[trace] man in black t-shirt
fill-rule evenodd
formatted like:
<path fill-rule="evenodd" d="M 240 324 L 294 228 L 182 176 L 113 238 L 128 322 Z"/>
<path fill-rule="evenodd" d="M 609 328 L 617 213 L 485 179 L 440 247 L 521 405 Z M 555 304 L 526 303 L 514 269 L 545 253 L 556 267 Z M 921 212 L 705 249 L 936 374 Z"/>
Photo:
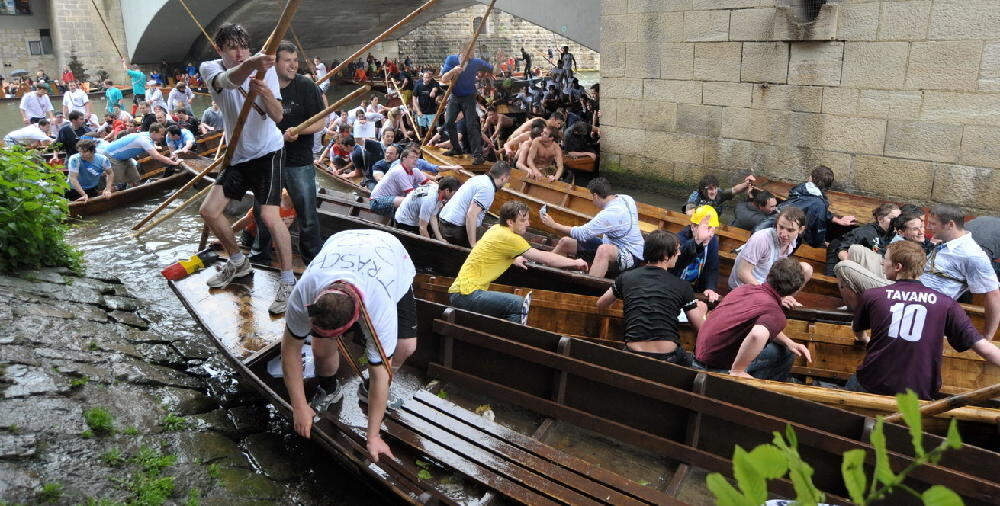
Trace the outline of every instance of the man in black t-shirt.
<path fill-rule="evenodd" d="M 323 110 L 322 94 L 315 82 L 298 73 L 298 57 L 295 45 L 288 41 L 282 41 L 277 48 L 275 68 L 281 89 L 283 116 L 277 127 L 284 132 L 286 165 L 285 170 L 285 185 L 293 202 L 296 213 L 295 221 L 299 227 L 299 252 L 307 264 L 319 253 L 323 244 L 319 226 L 316 199 L 315 169 L 313 163 L 313 152 L 314 134 L 325 128 L 322 121 L 316 122 L 296 136 L 288 134 L 287 130 L 298 125 Z M 259 251 L 269 253 L 269 235 L 264 227 L 258 227 Z"/>
<path fill-rule="evenodd" d="M 76 145 L 80 137 L 86 133 L 87 129 L 84 125 L 86 119 L 81 111 L 73 111 L 69 113 L 68 122 L 59 131 L 57 135 L 56 142 L 62 145 L 66 153 L 66 159 L 77 153 Z"/>
<path fill-rule="evenodd" d="M 426 128 L 430 127 L 438 106 L 435 98 L 440 92 L 440 87 L 438 83 L 433 80 L 433 74 L 429 71 L 423 73 L 421 80 L 414 84 L 413 93 L 413 107 L 415 112 L 418 125 L 422 128 Z"/>
<path fill-rule="evenodd" d="M 646 238 L 643 253 L 646 264 L 619 275 L 612 287 L 598 299 L 597 306 L 602 309 L 609 307 L 618 299 L 624 299 L 625 337 L 625 349 L 638 354 L 685 366 L 691 365 L 691 356 L 679 344 L 678 319 L 681 311 L 685 312 L 688 320 L 696 330 L 700 328 L 707 311 L 705 304 L 696 300 L 691 286 L 667 271 L 676 264 L 680 253 L 678 236 L 664 230 L 656 230 Z"/>

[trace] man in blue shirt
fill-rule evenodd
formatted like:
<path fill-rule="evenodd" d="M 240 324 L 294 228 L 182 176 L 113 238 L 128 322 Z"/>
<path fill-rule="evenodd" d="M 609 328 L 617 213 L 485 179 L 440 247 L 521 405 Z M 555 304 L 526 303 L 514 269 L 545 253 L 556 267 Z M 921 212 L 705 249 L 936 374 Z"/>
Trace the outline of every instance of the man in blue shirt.
<path fill-rule="evenodd" d="M 167 128 L 166 135 L 166 140 L 165 144 L 169 148 L 172 155 L 184 152 L 189 152 L 193 146 L 196 137 L 187 129 L 176 125 L 173 125 Z"/>
<path fill-rule="evenodd" d="M 121 90 L 113 86 L 113 81 L 109 79 L 105 81 L 106 90 L 105 94 L 107 102 L 107 111 L 109 114 L 114 112 L 114 108 L 117 104 L 121 108 L 123 97 Z"/>
<path fill-rule="evenodd" d="M 476 78 L 479 71 L 493 72 L 493 66 L 481 58 L 471 58 L 462 65 L 457 54 L 446 56 L 442 70 L 441 82 L 452 86 L 453 90 L 446 109 L 445 118 L 445 127 L 449 133 L 449 138 L 457 141 L 458 135 L 456 120 L 460 110 L 464 115 L 465 134 L 473 159 L 473 164 L 478 165 L 485 163 L 483 158 L 479 118 L 476 109 Z M 451 150 L 447 151 L 444 155 L 453 156 L 462 155 L 462 148 L 456 141 Z"/>
<path fill-rule="evenodd" d="M 77 153 L 70 156 L 67 163 L 68 177 L 70 188 L 66 193 L 66 198 L 71 201 L 79 201 L 86 202 L 90 197 L 105 196 L 110 196 L 114 182 L 114 177 L 110 162 L 106 156 L 96 153 L 96 143 L 90 139 L 84 139 L 77 142 L 76 147 Z M 102 175 L 108 179 L 103 191 L 99 191 L 99 184 Z"/>
<path fill-rule="evenodd" d="M 159 153 L 156 148 L 155 144 L 161 141 L 164 135 L 164 127 L 157 123 L 153 123 L 148 132 L 135 133 L 127 135 L 105 146 L 101 154 L 107 156 L 115 173 L 115 180 L 132 185 L 137 185 L 141 179 L 134 159 L 147 155 L 170 166 L 176 166 L 178 162 Z"/>
<path fill-rule="evenodd" d="M 145 101 L 146 87 L 146 77 L 136 64 L 128 65 L 124 57 L 122 59 L 122 64 L 132 84 L 133 96 L 133 104 L 137 104 Z"/>

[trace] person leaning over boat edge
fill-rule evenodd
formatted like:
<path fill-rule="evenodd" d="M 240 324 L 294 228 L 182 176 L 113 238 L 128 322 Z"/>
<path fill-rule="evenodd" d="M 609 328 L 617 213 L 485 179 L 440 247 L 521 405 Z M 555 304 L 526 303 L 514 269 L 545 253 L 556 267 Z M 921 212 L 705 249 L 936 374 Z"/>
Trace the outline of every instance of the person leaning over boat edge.
<path fill-rule="evenodd" d="M 708 306 L 696 299 L 691 285 L 670 272 L 681 255 L 680 239 L 674 234 L 661 229 L 650 233 L 646 238 L 643 251 L 646 264 L 625 272 L 617 277 L 613 285 L 597 301 L 597 307 L 602 310 L 609 307 L 618 299 L 624 300 L 625 340 L 624 349 L 637 354 L 685 366 L 691 366 L 691 355 L 681 347 L 678 329 L 678 316 L 682 310 L 697 332 L 704 321 Z"/>
<path fill-rule="evenodd" d="M 983 337 L 973 325 L 964 309 L 955 301 L 943 293 L 923 285 L 919 280 L 927 259 L 919 244 L 909 241 L 892 243 L 882 261 L 885 277 L 895 283 L 889 286 L 872 288 L 864 292 L 852 325 L 856 341 L 867 344 L 866 354 L 856 373 L 850 377 L 845 388 L 854 391 L 893 395 L 912 389 L 922 399 L 933 399 L 942 385 L 941 366 L 945 336 L 954 350 L 960 352 L 970 349 L 995 366 L 1000 366 L 1000 349 Z M 870 339 L 864 332 L 871 329 Z"/>
<path fill-rule="evenodd" d="M 730 289 L 735 289 L 745 284 L 758 285 L 765 282 L 773 265 L 781 259 L 789 257 L 795 249 L 797 239 L 805 228 L 806 216 L 802 210 L 790 205 L 780 211 L 772 228 L 766 228 L 755 232 L 741 249 L 734 262 L 728 282 Z M 811 278 L 813 271 L 809 264 L 800 262 L 804 275 L 803 285 Z M 792 295 L 783 296 L 782 302 L 787 308 L 800 305 Z"/>
<path fill-rule="evenodd" d="M 613 265 L 619 273 L 639 265 L 642 261 L 641 255 L 644 242 L 639 223 L 636 203 L 631 196 L 612 193 L 612 187 L 605 177 L 592 179 L 586 188 L 590 191 L 593 203 L 600 211 L 585 225 L 572 227 L 559 224 L 547 214 L 541 214 L 541 221 L 548 227 L 563 234 L 552 253 L 568 256 L 572 255 L 591 261 L 590 276 L 605 277 Z"/>
<path fill-rule="evenodd" d="M 477 231 L 487 211 L 492 205 L 496 192 L 505 186 L 510 178 L 511 167 L 507 162 L 499 161 L 494 163 L 488 173 L 474 176 L 465 182 L 442 209 L 439 214 L 439 225 L 445 240 L 451 244 L 466 247 L 474 247 L 477 243 Z"/>
<path fill-rule="evenodd" d="M 553 253 L 533 248 L 523 237 L 530 223 L 529 209 L 523 202 L 511 201 L 504 204 L 499 211 L 499 223 L 491 227 L 476 244 L 463 264 L 449 291 L 451 305 L 458 308 L 506 319 L 518 323 L 526 316 L 523 297 L 509 293 L 489 291 L 489 285 L 503 274 L 512 264 L 527 270 L 525 261 L 529 260 L 557 268 L 586 271 L 587 263 L 581 259 L 572 259 Z"/>
<path fill-rule="evenodd" d="M 742 377 L 781 381 L 786 380 L 796 356 L 802 356 L 811 363 L 811 354 L 805 346 L 790 339 L 783 332 L 787 322 L 782 306 L 782 299 L 791 297 L 801 289 L 806 279 L 802 263 L 790 258 L 783 258 L 771 265 L 765 283 L 757 285 L 749 284 L 738 287 L 729 293 L 701 326 L 697 335 L 694 368 L 718 372 L 727 372 L 731 375 Z"/>
<path fill-rule="evenodd" d="M 412 233 L 416 233 L 424 237 L 446 242 L 440 230 L 437 215 L 442 206 L 448 202 L 461 185 L 453 176 L 447 176 L 436 182 L 430 182 L 417 188 L 406 196 L 396 211 L 394 217 L 395 227 Z"/>
<path fill-rule="evenodd" d="M 411 285 L 416 272 L 410 256 L 398 239 L 386 232 L 375 230 L 348 230 L 332 235 L 307 268 L 289 296 L 281 348 L 283 378 L 292 407 L 294 430 L 309 439 L 315 415 L 341 399 L 344 392 L 336 377 L 340 362 L 337 339 L 349 331 L 360 332 L 365 336 L 369 375 L 368 398 L 367 449 L 372 460 L 377 463 L 381 455 L 394 456 L 380 435 L 382 421 L 387 408 L 390 376 L 386 366 L 398 370 L 416 348 L 416 308 Z M 303 373 L 302 350 L 306 337 L 310 336 L 319 387 L 311 403 L 306 400 Z M 376 342 L 380 343 L 389 365 L 383 364 Z"/>

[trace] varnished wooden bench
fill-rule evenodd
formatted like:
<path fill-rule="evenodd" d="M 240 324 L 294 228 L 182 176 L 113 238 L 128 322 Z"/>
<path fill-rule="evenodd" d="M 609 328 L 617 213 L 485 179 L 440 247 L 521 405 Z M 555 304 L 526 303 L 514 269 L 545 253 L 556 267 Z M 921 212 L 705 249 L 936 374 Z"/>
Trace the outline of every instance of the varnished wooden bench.
<path fill-rule="evenodd" d="M 675 499 L 660 492 L 566 454 L 528 436 L 518 433 L 466 410 L 427 391 L 420 391 L 398 410 L 387 412 L 386 425 L 389 436 L 444 465 L 453 468 L 516 501 L 531 504 L 682 504 Z"/>

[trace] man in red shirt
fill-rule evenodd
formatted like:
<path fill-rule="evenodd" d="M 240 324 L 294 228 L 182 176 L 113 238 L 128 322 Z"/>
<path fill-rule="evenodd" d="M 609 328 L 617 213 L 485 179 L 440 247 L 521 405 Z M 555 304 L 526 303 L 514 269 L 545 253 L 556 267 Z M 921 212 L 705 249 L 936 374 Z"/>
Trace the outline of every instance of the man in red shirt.
<path fill-rule="evenodd" d="M 785 381 L 796 356 L 803 356 L 811 363 L 810 353 L 804 345 L 794 342 L 783 333 L 786 323 L 781 300 L 798 292 L 805 280 L 805 274 L 799 262 L 791 258 L 783 258 L 773 264 L 764 283 L 759 285 L 744 284 L 730 292 L 702 325 L 697 336 L 694 368 L 717 372 L 726 372 L 735 376 L 770 380 Z"/>
<path fill-rule="evenodd" d="M 942 383 L 940 370 L 945 336 L 952 347 L 959 352 L 971 349 L 995 366 L 1000 365 L 1000 349 L 984 338 L 972 324 L 966 313 L 954 299 L 922 284 L 920 280 L 926 258 L 920 244 L 910 241 L 900 241 L 889 245 L 882 264 L 886 278 L 896 282 L 888 286 L 871 288 L 863 292 L 853 325 L 856 341 L 868 344 L 866 355 L 856 373 L 848 381 L 846 388 L 853 391 L 870 392 L 885 395 L 893 395 L 912 389 L 922 399 L 931 399 L 937 395 Z M 863 331 L 871 329 L 870 341 Z"/>

